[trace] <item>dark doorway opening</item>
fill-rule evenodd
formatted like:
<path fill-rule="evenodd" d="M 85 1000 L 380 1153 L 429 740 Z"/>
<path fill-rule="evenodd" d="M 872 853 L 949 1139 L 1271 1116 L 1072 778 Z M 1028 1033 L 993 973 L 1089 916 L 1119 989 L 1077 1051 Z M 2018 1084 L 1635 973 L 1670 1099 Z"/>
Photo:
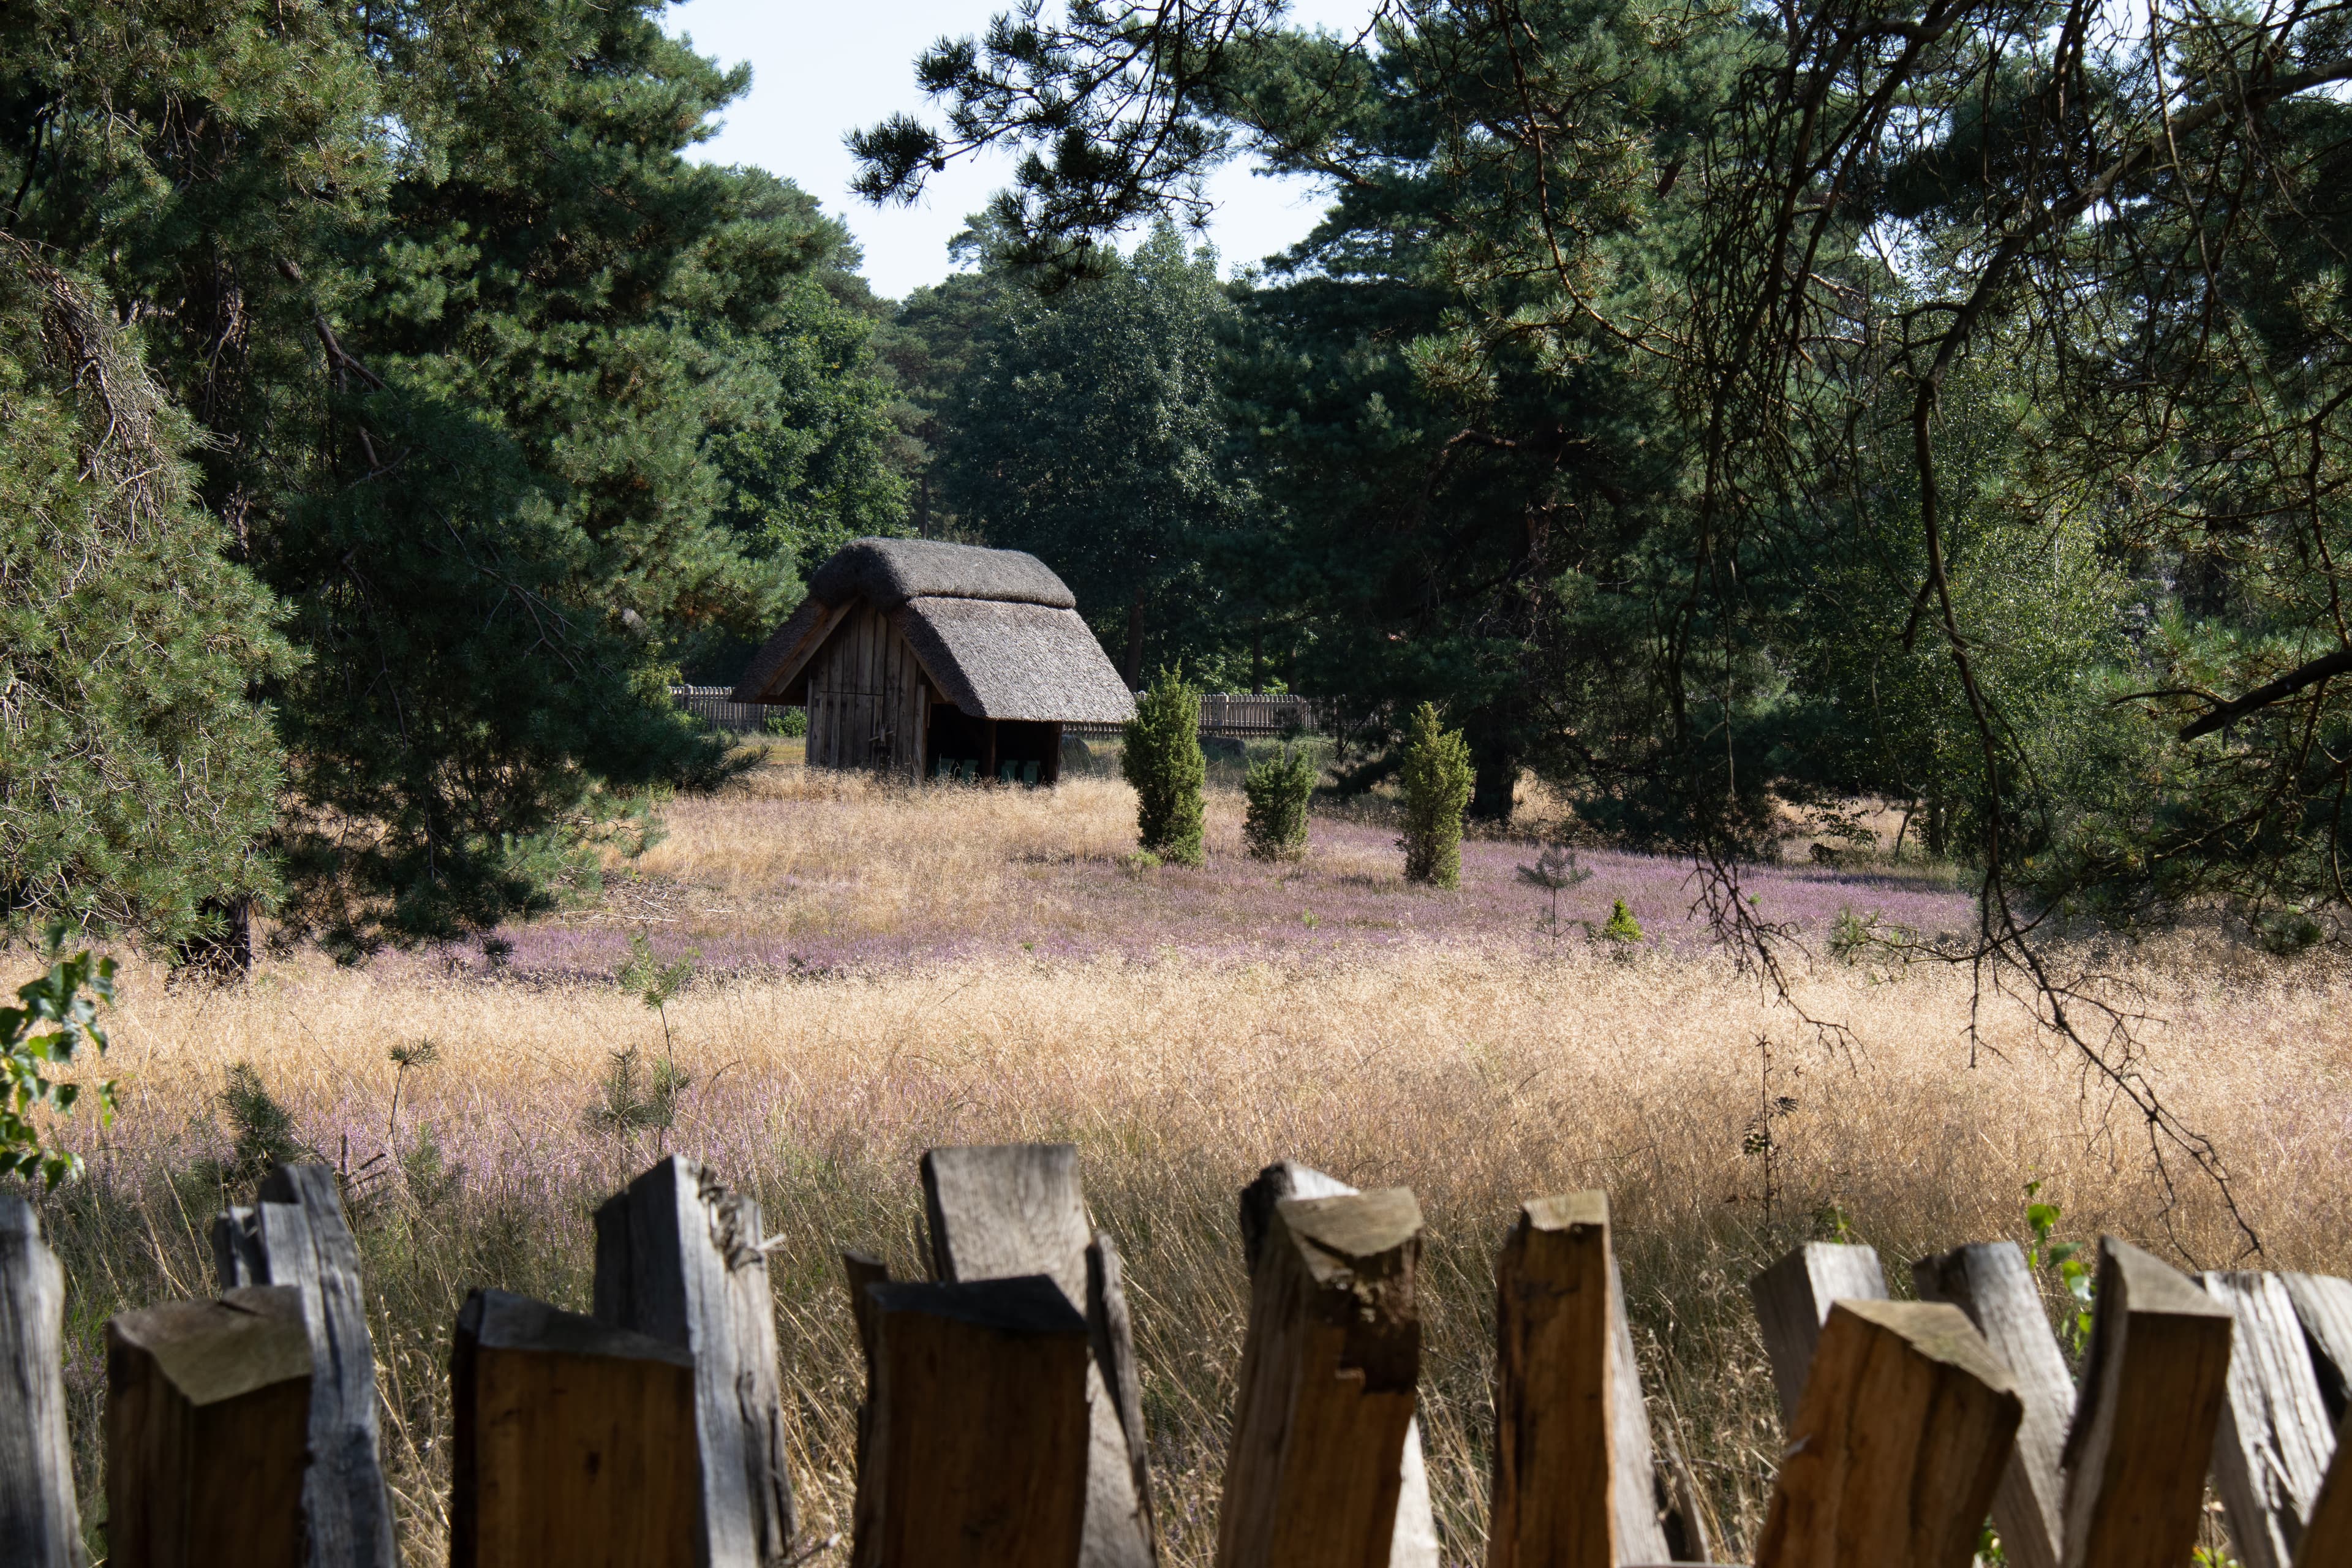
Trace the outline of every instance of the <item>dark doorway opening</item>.
<path fill-rule="evenodd" d="M 941 703 L 932 706 L 925 749 L 925 773 L 929 777 L 1042 784 L 1054 784 L 1058 778 L 1061 726 L 1055 722 L 986 720 L 972 717 L 954 706 Z"/>

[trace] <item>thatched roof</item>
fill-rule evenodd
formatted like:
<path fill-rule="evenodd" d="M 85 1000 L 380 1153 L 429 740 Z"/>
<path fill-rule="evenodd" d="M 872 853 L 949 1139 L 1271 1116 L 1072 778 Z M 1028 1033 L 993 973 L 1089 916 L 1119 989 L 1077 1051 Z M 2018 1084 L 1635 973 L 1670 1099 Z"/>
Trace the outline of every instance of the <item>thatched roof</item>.
<path fill-rule="evenodd" d="M 887 613 L 943 700 L 977 718 L 1066 722 L 1118 722 L 1133 716 L 1133 700 L 1075 607 L 1075 596 L 1052 571 L 1029 553 L 924 541 L 856 540 L 824 563 L 812 577 L 810 596 L 753 658 L 732 694 L 738 701 L 783 703 L 805 700 L 805 669 L 853 607 L 861 603 Z"/>
<path fill-rule="evenodd" d="M 1133 699 L 1090 630 L 1073 608 L 927 595 L 910 600 L 891 616 L 947 700 L 969 714 L 985 718 L 1072 722 L 1119 722 L 1134 716 Z"/>
<path fill-rule="evenodd" d="M 1076 597 L 1057 575 L 1030 553 L 924 540 L 871 538 L 854 541 L 824 563 L 811 580 L 810 598 L 832 606 L 859 596 L 878 610 L 892 611 L 914 597 L 939 597 L 1026 604 L 1074 609 Z"/>

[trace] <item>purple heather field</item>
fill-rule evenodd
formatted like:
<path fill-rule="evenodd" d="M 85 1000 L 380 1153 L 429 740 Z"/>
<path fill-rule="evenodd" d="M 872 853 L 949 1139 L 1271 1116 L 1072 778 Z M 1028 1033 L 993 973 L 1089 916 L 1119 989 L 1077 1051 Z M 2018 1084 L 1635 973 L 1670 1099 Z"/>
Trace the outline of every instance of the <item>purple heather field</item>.
<path fill-rule="evenodd" d="M 667 959 L 691 948 L 710 973 L 806 974 L 876 973 L 954 959 L 1015 952 L 1047 960 L 1178 956 L 1208 963 L 1322 956 L 1420 942 L 1540 946 L 1554 940 L 1539 922 L 1550 896 L 1516 875 L 1539 850 L 1528 842 L 1474 838 L 1463 845 L 1461 887 L 1450 891 L 1405 885 L 1392 828 L 1318 816 L 1307 861 L 1275 868 L 1235 855 L 1213 856 L 1205 867 L 1134 870 L 1111 856 L 1034 858 L 977 919 L 969 901 L 941 900 L 935 914 L 921 904 L 886 928 L 761 930 L 714 909 L 647 924 L 629 914 L 633 891 L 677 892 L 620 877 L 598 912 L 508 929 L 513 977 L 548 981 L 606 976 L 625 959 L 630 930 L 649 930 L 655 952 Z M 1915 876 L 1756 864 L 1740 868 L 1741 882 L 1761 921 L 1784 923 L 1807 946 L 1819 946 L 1845 910 L 1926 936 L 1966 931 L 1973 923 L 1973 894 Z M 1711 941 L 1690 861 L 1601 849 L 1579 854 L 1591 879 L 1559 895 L 1560 942 L 1579 942 L 1622 898 L 1652 942 L 1690 952 Z M 481 960 L 448 952 L 437 962 L 478 965 Z M 796 879 L 786 875 L 775 893 L 792 900 Z"/>

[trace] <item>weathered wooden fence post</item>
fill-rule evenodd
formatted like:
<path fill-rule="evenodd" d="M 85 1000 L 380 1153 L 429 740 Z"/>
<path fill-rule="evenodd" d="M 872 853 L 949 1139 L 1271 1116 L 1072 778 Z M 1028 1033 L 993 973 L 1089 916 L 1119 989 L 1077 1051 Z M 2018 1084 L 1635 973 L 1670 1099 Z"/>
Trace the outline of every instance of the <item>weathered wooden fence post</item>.
<path fill-rule="evenodd" d="M 29 1203 L 12 1195 L 0 1195 L 0 1563 L 32 1568 L 83 1568 L 86 1559 L 80 1536 L 62 1378 L 62 1322 L 65 1299 L 62 1268 L 41 1236 L 37 1216 Z"/>
<path fill-rule="evenodd" d="M 457 1318 L 452 1354 L 451 1568 L 539 1568 L 559 1564 L 609 1564 L 632 1568 L 696 1568 L 701 1504 L 694 1357 L 683 1349 L 505 1291 L 473 1291 Z"/>
<path fill-rule="evenodd" d="M 1912 1276 L 1921 1300 L 1950 1302 L 1965 1313 L 2011 1374 L 2024 1407 L 2013 1450 L 1993 1500 L 1991 1513 L 2009 1561 L 2021 1568 L 2061 1568 L 2063 1534 L 2063 1491 L 2061 1460 L 2075 1405 L 2074 1387 L 2021 1251 L 2011 1242 L 1973 1244 L 1915 1261 Z"/>
<path fill-rule="evenodd" d="M 1034 1276 L 954 1284 L 875 1284 L 866 1292 L 875 1325 L 875 1384 L 870 1392 L 856 1504 L 856 1563 L 862 1568 L 1075 1568 L 1081 1560 L 1088 1500 L 1090 1421 L 1087 1391 L 1093 1359 L 1087 1322 L 1053 1279 Z"/>
<path fill-rule="evenodd" d="M 1786 1426 L 1792 1428 L 1815 1345 L 1833 1301 L 1840 1300 L 1886 1300 L 1887 1293 L 1878 1255 L 1868 1246 L 1808 1242 L 1754 1277 L 1749 1287 Z"/>
<path fill-rule="evenodd" d="M 1074 1144 L 1059 1143 L 936 1148 L 924 1154 L 920 1168 L 936 1280 L 950 1284 L 1042 1275 L 1053 1280 L 1088 1325 L 1093 1355 L 1086 1379 L 1089 1436 L 1085 1546 L 1081 1561 L 1089 1568 L 1149 1568 L 1157 1559 L 1131 1334 L 1115 1242 L 1090 1229 Z"/>
<path fill-rule="evenodd" d="M 2281 1275 L 2305 1335 L 2320 1394 L 2337 1439 L 2320 1493 L 2315 1501 L 2294 1555 L 2295 1568 L 2352 1568 L 2352 1446 L 2343 1422 L 2352 1398 L 2347 1377 L 2352 1374 L 2352 1280 L 2292 1272 Z"/>
<path fill-rule="evenodd" d="M 1950 1304 L 1839 1299 L 1819 1335 L 1756 1556 L 1757 1568 L 1969 1568 L 2023 1408 L 2009 1374 L 1963 1314 Z"/>
<path fill-rule="evenodd" d="M 380 1462 L 377 1391 L 357 1244 L 344 1214 L 335 1171 L 320 1163 L 276 1167 L 262 1179 L 255 1206 L 233 1208 L 215 1218 L 212 1234 L 220 1288 L 273 1285 L 299 1289 L 313 1358 L 310 1419 L 311 1460 L 304 1483 L 303 1505 L 311 1568 L 397 1568 L 391 1506 Z"/>
<path fill-rule="evenodd" d="M 2179 1568 L 2193 1549 L 2231 1360 L 2232 1314 L 2187 1277 L 2137 1247 L 2107 1236 L 2101 1242 L 2094 1328 L 2063 1459 L 2067 1474 L 2065 1568 Z"/>
<path fill-rule="evenodd" d="M 694 1356 L 702 1500 L 698 1524 L 702 1568 L 779 1568 L 792 1555 L 797 1527 L 782 1411 L 778 1347 L 756 1199 L 732 1192 L 704 1166 L 675 1154 L 659 1162 L 596 1211 L 593 1317 L 689 1352 Z"/>
<path fill-rule="evenodd" d="M 890 1283 L 888 1269 L 880 1258 L 846 1248 L 841 1254 L 866 1374 L 865 1394 L 856 1410 L 856 1492 L 854 1500 L 852 1563 L 866 1563 L 864 1531 L 858 1528 L 863 1513 L 875 1393 L 878 1384 L 878 1310 L 868 1292 L 868 1286 Z"/>
<path fill-rule="evenodd" d="M 289 1287 L 232 1288 L 219 1301 L 172 1303 L 118 1315 L 108 1323 L 107 1489 L 109 1568 L 298 1568 L 305 1561 L 304 1500 L 312 1402 L 313 1357 L 299 1289 Z"/>
<path fill-rule="evenodd" d="M 2289 1271 L 2281 1275 L 2305 1333 L 2320 1389 L 2331 1423 L 2340 1425 L 2352 1405 L 2352 1279 Z"/>
<path fill-rule="evenodd" d="M 1420 1342 L 1416 1281 L 1423 1220 L 1412 1192 L 1397 1188 L 1325 1198 L 1285 1197 L 1274 1202 L 1251 1273 L 1251 1305 L 1219 1513 L 1217 1568 L 1389 1568 L 1404 1447 L 1415 1406 Z"/>
<path fill-rule="evenodd" d="M 1389 1568 L 1438 1568 L 1440 1554 L 1429 1490 L 1425 1458 L 1417 1414 L 1407 1426 Z M 1320 1171 L 1284 1160 L 1265 1168 L 1240 1194 L 1240 1222 L 1246 1266 L 1255 1273 L 1262 1241 L 1270 1226 L 1274 1204 L 1283 1197 L 1312 1198 L 1355 1194 L 1360 1190 Z M 1622 1349 L 1629 1359 L 1633 1352 L 1629 1335 Z"/>
<path fill-rule="evenodd" d="M 1654 1460 L 1612 1254 L 1606 1194 L 1590 1191 L 1525 1204 L 1497 1261 L 1496 1433 L 1487 1562 L 1490 1568 L 1612 1568 L 1619 1564 L 1664 1563 L 1669 1555 L 1654 1503 Z"/>
<path fill-rule="evenodd" d="M 2232 1312 L 2234 1322 L 2227 1381 L 2212 1452 L 2212 1476 L 2224 1505 L 2237 1557 L 2245 1568 L 2290 1568 L 2326 1478 L 2336 1445 L 2335 1425 L 2328 1418 L 2304 1333 L 2286 1284 L 2273 1273 L 2209 1272 L 2201 1277 L 2206 1291 Z"/>

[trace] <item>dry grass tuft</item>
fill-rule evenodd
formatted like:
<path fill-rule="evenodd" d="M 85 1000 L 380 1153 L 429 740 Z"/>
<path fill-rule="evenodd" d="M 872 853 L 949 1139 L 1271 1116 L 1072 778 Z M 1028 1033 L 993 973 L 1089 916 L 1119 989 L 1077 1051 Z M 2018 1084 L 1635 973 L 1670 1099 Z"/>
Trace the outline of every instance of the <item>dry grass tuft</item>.
<path fill-rule="evenodd" d="M 447 1327 L 468 1287 L 493 1283 L 585 1307 L 593 1205 L 667 1145 L 704 1156 L 766 1204 L 804 1512 L 817 1531 L 845 1527 L 857 1370 L 836 1249 L 875 1247 L 902 1274 L 921 1271 L 916 1158 L 934 1143 L 1074 1139 L 1096 1215 L 1127 1253 L 1169 1562 L 1206 1563 L 1243 1306 L 1234 1194 L 1263 1163 L 1294 1156 L 1360 1183 L 1412 1185 L 1428 1216 L 1424 1419 L 1449 1562 L 1482 1558 L 1493 1253 L 1519 1200 L 1580 1186 L 1609 1190 L 1654 1411 L 1699 1467 L 1731 1556 L 1753 1541 L 1780 1437 L 1744 1280 L 1790 1245 L 1843 1224 L 1879 1247 L 1898 1291 L 1921 1251 L 2022 1232 L 2022 1183 L 2039 1177 L 2076 1237 L 2108 1229 L 2208 1265 L 2232 1258 L 2239 1242 L 2210 1191 L 2189 1186 L 2168 1207 L 2134 1127 L 2115 1123 L 2074 1060 L 1995 1007 L 1979 1066 L 1968 1066 L 1966 972 L 1826 968 L 1805 981 L 1807 1006 L 1853 1024 L 1864 1044 L 1851 1058 L 1821 1047 L 1721 961 L 1494 942 L 1419 942 L 1279 959 L 971 957 L 812 982 L 758 975 L 699 979 L 668 1011 L 690 1087 L 667 1133 L 598 1131 L 588 1117 L 616 1048 L 661 1049 L 656 1018 L 607 983 L 525 981 L 410 965 L 343 973 L 313 960 L 274 968 L 244 991 L 167 990 L 133 966 L 109 1067 L 126 1079 L 122 1120 L 93 1151 L 93 1180 L 47 1206 L 72 1279 L 73 1380 L 86 1483 L 93 1486 L 103 1318 L 125 1305 L 207 1291 L 204 1235 L 228 1150 L 216 1097 L 232 1063 L 253 1062 L 313 1148 L 377 1173 L 404 1167 L 361 1205 L 391 1450 L 412 1562 L 441 1558 Z M 2139 991 L 2154 1082 L 2228 1153 L 2273 1268 L 2352 1268 L 2347 979 L 2335 970 L 2250 968 L 2231 979 L 2143 959 L 2118 979 Z M 803 776 L 677 811 L 656 868 L 678 886 L 751 906 L 811 866 L 856 867 L 845 910 L 1001 897 L 1034 857 L 1113 857 L 1131 843 L 1123 789 L 1087 780 L 1048 796 L 985 792 L 945 814 L 932 795 Z M 441 1058 L 407 1077 L 392 1128 L 393 1047 L 429 1037 Z M 1767 1094 L 1796 1102 L 1770 1121 L 1772 1204 L 1749 1136 Z"/>

